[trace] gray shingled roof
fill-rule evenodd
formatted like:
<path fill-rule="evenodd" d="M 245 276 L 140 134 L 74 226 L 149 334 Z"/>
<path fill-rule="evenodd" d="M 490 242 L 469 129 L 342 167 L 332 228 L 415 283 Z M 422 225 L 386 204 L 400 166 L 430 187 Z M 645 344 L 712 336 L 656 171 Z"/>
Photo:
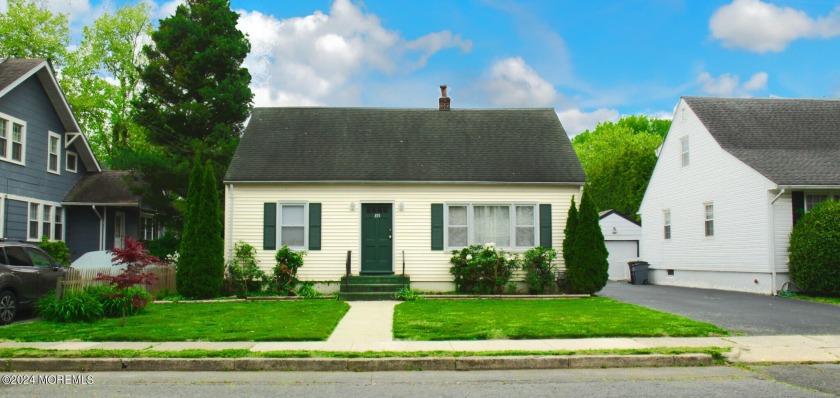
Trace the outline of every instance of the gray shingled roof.
<path fill-rule="evenodd" d="M 86 173 L 67 194 L 62 203 L 69 204 L 105 204 L 129 206 L 139 206 L 141 201 L 141 196 L 133 193 L 130 189 L 126 179 L 129 173 L 128 171 L 121 171 L 105 170 L 101 172 L 91 173 Z"/>
<path fill-rule="evenodd" d="M 840 185 L 840 100 L 832 99 L 749 99 L 685 97 L 686 102 L 724 150 L 730 153 L 778 185 Z"/>
<path fill-rule="evenodd" d="M 226 181 L 380 181 L 560 183 L 582 184 L 585 180 L 585 174 L 556 113 L 550 109 L 486 110 L 389 109 L 358 108 L 255 108 L 225 177 Z"/>
<path fill-rule="evenodd" d="M 37 66 L 45 62 L 45 59 L 37 58 L 32 59 L 4 59 L 0 60 L 0 91 L 4 90 L 11 84 Z"/>

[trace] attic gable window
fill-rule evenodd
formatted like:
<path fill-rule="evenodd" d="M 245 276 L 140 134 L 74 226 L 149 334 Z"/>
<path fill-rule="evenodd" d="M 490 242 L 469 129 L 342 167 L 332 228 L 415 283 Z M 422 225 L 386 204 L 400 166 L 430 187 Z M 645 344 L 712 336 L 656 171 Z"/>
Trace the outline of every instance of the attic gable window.
<path fill-rule="evenodd" d="M 689 165 L 689 137 L 688 136 L 680 138 L 681 146 L 681 167 L 685 167 Z"/>
<path fill-rule="evenodd" d="M 714 236 L 714 207 L 712 202 L 708 202 L 704 204 L 705 208 L 705 220 L 704 224 L 705 234 L 706 237 L 710 237 Z"/>
<path fill-rule="evenodd" d="M 67 151 L 66 154 L 65 167 L 66 171 L 76 173 L 78 172 L 78 155 L 75 153 Z"/>
<path fill-rule="evenodd" d="M 663 210 L 664 224 L 664 239 L 669 240 L 671 239 L 671 214 L 670 210 Z"/>
<path fill-rule="evenodd" d="M 24 165 L 26 124 L 23 121 L 4 114 L 0 113 L 0 159 L 9 162 Z"/>

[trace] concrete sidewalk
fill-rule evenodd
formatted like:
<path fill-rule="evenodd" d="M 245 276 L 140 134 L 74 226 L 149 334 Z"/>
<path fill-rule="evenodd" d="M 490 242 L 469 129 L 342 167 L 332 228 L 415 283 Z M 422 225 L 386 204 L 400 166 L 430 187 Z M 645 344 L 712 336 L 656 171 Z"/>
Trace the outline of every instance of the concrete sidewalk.
<path fill-rule="evenodd" d="M 393 341 L 392 336 L 393 309 L 399 303 L 395 301 L 375 302 L 350 302 L 351 307 L 329 339 L 324 342 L 102 342 L 36 342 L 32 343 L 0 342 L 0 348 L 15 348 L 24 347 L 64 350 L 117 349 L 130 349 L 159 351 L 244 349 L 256 352 L 279 351 L 411 352 L 426 351 L 476 352 L 483 351 L 520 351 L 537 352 L 624 349 L 641 349 L 661 347 L 731 347 L 730 361 L 744 363 L 792 363 L 815 362 L 840 362 L 840 335 L 700 337 L 608 338 L 571 339 L 457 341 Z"/>

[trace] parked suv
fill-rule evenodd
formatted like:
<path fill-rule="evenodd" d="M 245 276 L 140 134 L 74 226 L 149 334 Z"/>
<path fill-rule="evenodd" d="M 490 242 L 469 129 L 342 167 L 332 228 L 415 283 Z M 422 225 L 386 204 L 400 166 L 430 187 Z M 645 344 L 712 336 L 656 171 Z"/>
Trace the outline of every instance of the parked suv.
<path fill-rule="evenodd" d="M 37 300 L 56 287 L 57 279 L 64 276 L 66 269 L 59 264 L 40 248 L 35 245 L 23 242 L 6 240 L 0 240 L 0 324 L 4 325 L 12 322 L 18 311 L 23 308 L 32 308 Z"/>

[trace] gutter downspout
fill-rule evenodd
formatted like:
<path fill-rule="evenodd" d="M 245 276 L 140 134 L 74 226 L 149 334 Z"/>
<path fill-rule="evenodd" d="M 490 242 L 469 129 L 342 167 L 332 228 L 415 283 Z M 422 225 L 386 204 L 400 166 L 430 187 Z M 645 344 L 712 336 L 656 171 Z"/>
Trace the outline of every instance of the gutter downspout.
<path fill-rule="evenodd" d="M 771 259 L 770 263 L 771 271 L 771 295 L 777 295 L 775 288 L 777 275 L 776 270 L 775 235 L 775 210 L 774 205 L 775 201 L 785 193 L 786 189 L 782 188 L 778 194 L 770 201 L 770 223 L 771 227 L 770 238 L 770 251 Z"/>
<path fill-rule="evenodd" d="M 226 233 L 228 237 L 228 260 L 233 259 L 233 236 L 234 214 L 234 187 L 232 183 L 228 185 L 229 207 L 228 222 L 227 229 Z"/>
<path fill-rule="evenodd" d="M 94 212 L 98 217 L 100 221 L 99 235 L 99 239 L 98 246 L 100 251 L 104 249 L 102 245 L 103 241 L 103 217 L 97 210 L 95 205 L 90 206 Z"/>

